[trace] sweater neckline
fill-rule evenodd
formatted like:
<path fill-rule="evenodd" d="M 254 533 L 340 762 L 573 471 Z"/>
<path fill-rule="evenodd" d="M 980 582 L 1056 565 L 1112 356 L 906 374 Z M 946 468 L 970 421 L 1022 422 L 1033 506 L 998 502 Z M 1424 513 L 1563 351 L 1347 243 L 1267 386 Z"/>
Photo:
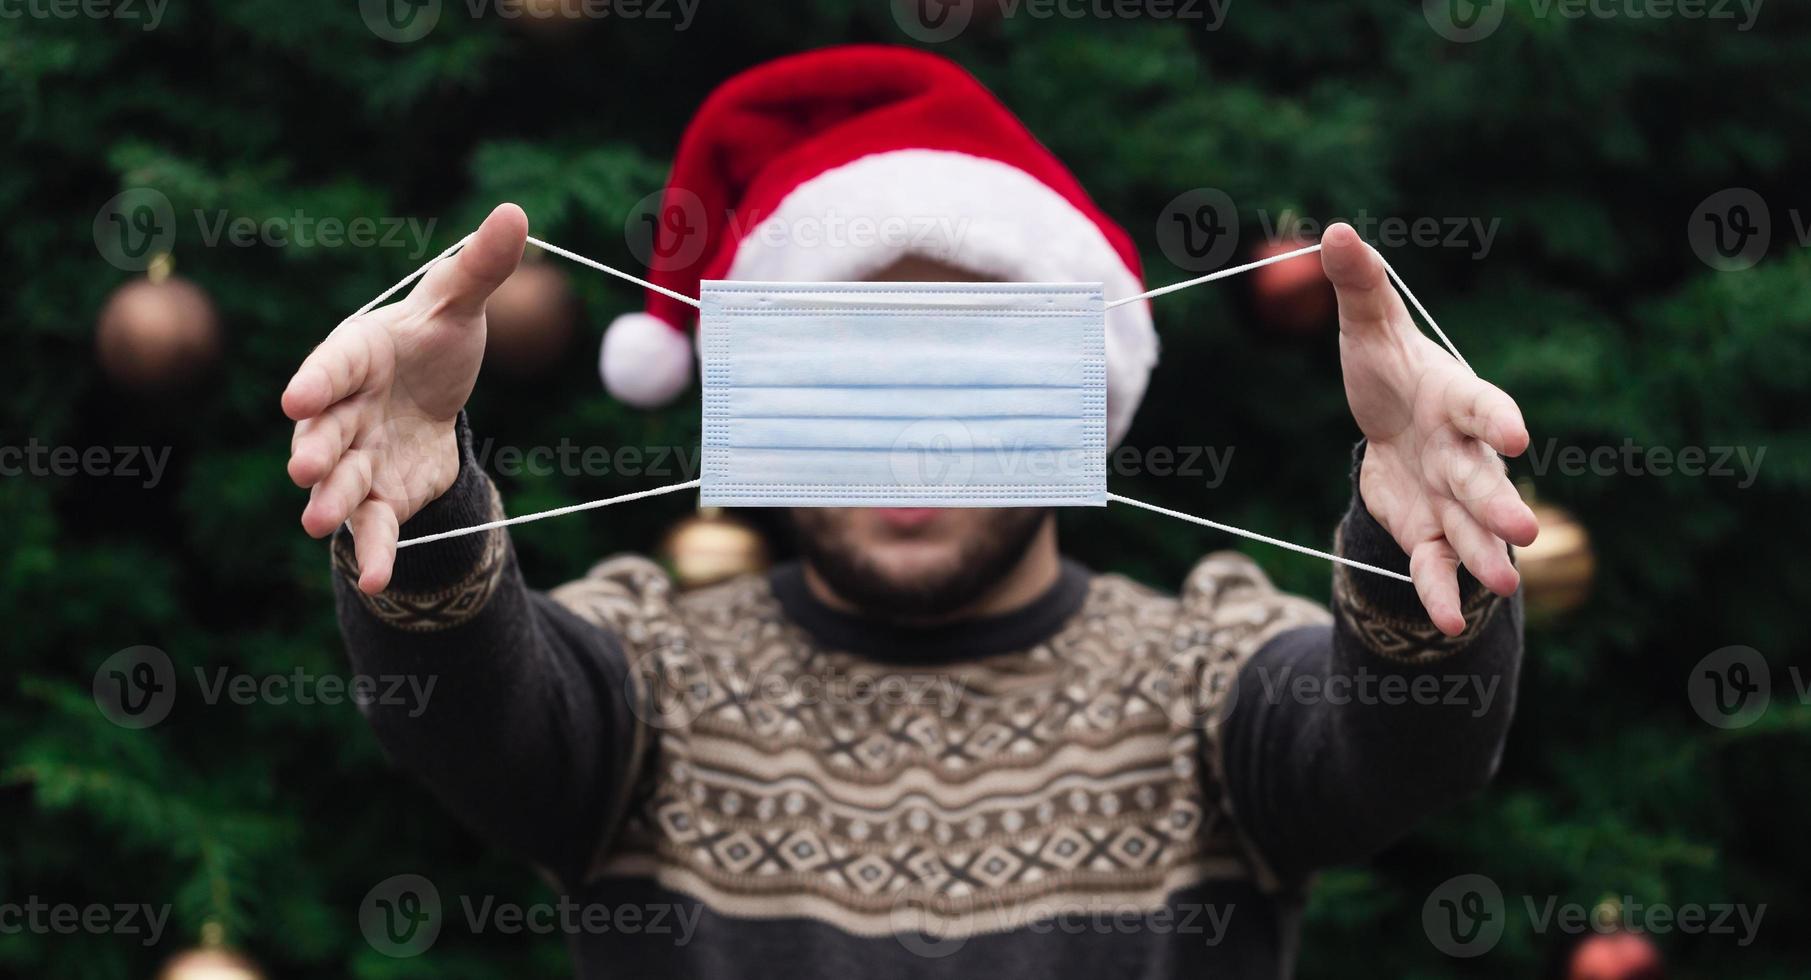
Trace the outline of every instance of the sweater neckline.
<path fill-rule="evenodd" d="M 828 606 L 813 595 L 806 581 L 804 566 L 799 560 L 778 565 L 769 573 L 770 587 L 784 614 L 827 649 L 840 650 L 892 663 L 944 663 L 1025 650 L 1052 637 L 1080 608 L 1088 591 L 1091 573 L 1079 563 L 1063 558 L 1056 582 L 1028 604 L 1001 614 L 931 626 L 891 623 Z"/>

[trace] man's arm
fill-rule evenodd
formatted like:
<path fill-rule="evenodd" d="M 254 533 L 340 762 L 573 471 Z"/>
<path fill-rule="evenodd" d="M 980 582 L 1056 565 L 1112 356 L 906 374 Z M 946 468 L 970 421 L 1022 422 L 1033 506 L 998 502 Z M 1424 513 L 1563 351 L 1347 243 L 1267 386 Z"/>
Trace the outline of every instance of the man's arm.
<path fill-rule="evenodd" d="M 1335 575 L 1334 624 L 1299 628 L 1271 638 L 1240 670 L 1235 701 L 1222 728 L 1221 749 L 1229 802 L 1239 824 L 1276 876 L 1295 879 L 1314 869 L 1363 857 L 1406 833 L 1417 821 L 1483 788 L 1495 771 L 1513 712 L 1522 646 L 1521 596 L 1498 597 L 1462 571 L 1458 589 L 1466 628 L 1457 636 L 1447 637 L 1431 623 L 1412 585 L 1338 565 Z M 1410 559 L 1370 513 L 1358 491 L 1354 467 L 1354 501 L 1339 530 L 1339 554 L 1406 574 Z"/>
<path fill-rule="evenodd" d="M 352 537 L 342 528 L 333 543 L 338 616 L 356 673 L 379 677 L 378 695 L 392 678 L 407 677 L 403 690 L 425 692 L 425 697 L 380 698 L 362 708 L 390 758 L 423 780 L 444 804 L 477 832 L 553 871 L 565 883 L 579 882 L 618 815 L 633 777 L 640 728 L 629 708 L 626 659 L 613 633 L 581 620 L 550 598 L 525 586 L 507 533 L 500 529 L 402 549 L 387 590 L 373 596 L 360 590 Z M 453 486 L 402 526 L 403 539 L 497 519 L 502 515 L 495 489 L 472 457 L 469 426 L 458 424 L 462 461 Z"/>

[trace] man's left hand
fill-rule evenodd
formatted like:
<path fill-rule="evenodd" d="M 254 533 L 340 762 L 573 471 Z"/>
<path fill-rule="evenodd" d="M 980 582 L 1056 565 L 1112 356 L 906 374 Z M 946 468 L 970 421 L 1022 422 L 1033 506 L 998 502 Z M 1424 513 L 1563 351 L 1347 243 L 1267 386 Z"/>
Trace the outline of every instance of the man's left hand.
<path fill-rule="evenodd" d="M 1507 597 L 1519 586 L 1519 574 L 1510 560 L 1506 543 L 1524 546 L 1536 539 L 1537 519 L 1514 488 L 1498 455 L 1514 457 L 1524 452 L 1530 441 L 1518 406 L 1506 393 L 1481 379 L 1419 330 L 1387 276 L 1381 256 L 1342 222 L 1327 229 L 1320 258 L 1338 296 L 1341 361 L 1346 392 L 1354 418 L 1368 443 L 1358 482 L 1367 508 L 1410 557 L 1410 577 L 1434 625 L 1449 636 L 1464 630 L 1457 575 L 1461 563 L 1484 586 Z"/>

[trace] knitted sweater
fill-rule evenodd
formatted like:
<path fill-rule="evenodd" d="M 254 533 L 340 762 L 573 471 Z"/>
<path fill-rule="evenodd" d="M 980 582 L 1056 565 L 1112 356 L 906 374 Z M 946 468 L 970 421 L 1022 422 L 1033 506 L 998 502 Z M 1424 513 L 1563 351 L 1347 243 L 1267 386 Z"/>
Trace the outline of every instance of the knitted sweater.
<path fill-rule="evenodd" d="M 433 677 L 427 706 L 375 702 L 364 708 L 384 748 L 474 830 L 543 868 L 564 896 L 546 920 L 568 935 L 578 977 L 908 977 L 940 972 L 1052 977 L 1276 977 L 1292 972 L 1298 910 L 1312 871 L 1369 855 L 1432 812 L 1481 788 L 1493 774 L 1512 712 L 1523 630 L 1519 597 L 1503 601 L 1462 575 L 1467 630 L 1451 640 L 1433 630 L 1408 584 L 1335 566 L 1332 610 L 1276 591 L 1252 561 L 1233 552 L 1208 555 L 1172 595 L 1068 562 L 1047 594 L 1008 614 L 929 629 L 887 625 L 826 607 L 811 595 L 796 564 L 684 594 L 648 559 L 611 557 L 580 580 L 543 593 L 526 585 L 504 530 L 404 549 L 390 589 L 376 598 L 357 592 L 346 533 L 334 543 L 340 622 L 359 673 Z M 461 427 L 466 453 L 457 483 L 404 527 L 405 538 L 494 519 L 502 508 Z M 1336 536 L 1340 554 L 1402 571 L 1408 561 L 1356 497 Z M 457 918 L 465 904 L 447 897 L 445 931 L 487 927 Z"/>

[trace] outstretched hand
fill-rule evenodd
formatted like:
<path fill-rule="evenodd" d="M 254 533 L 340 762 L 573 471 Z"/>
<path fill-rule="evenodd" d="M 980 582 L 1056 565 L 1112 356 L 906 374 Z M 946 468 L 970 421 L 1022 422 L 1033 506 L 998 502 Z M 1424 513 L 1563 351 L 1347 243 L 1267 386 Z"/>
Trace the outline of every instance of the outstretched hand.
<path fill-rule="evenodd" d="M 1512 595 L 1520 581 L 1505 544 L 1524 546 L 1533 542 L 1539 529 L 1533 511 L 1520 499 L 1498 455 L 1517 457 L 1528 447 L 1529 437 L 1518 406 L 1506 393 L 1481 379 L 1417 329 L 1402 300 L 1389 281 L 1381 258 L 1347 223 L 1332 225 L 1322 238 L 1321 262 L 1338 295 L 1341 363 L 1349 407 L 1368 444 L 1360 475 L 1360 490 L 1368 509 L 1410 558 L 1410 577 L 1434 625 L 1449 636 L 1464 630 L 1457 576 L 1461 563 L 1484 586 L 1501 595 Z"/>
<path fill-rule="evenodd" d="M 460 469 L 455 421 L 472 391 L 482 362 L 486 333 L 485 306 L 492 293 L 518 267 L 529 227 L 522 209 L 506 203 L 496 208 L 461 252 L 431 268 L 405 299 L 341 323 L 304 361 L 282 393 L 282 411 L 296 422 L 287 472 L 298 486 L 312 489 L 300 521 L 309 535 L 320 538 L 349 521 L 358 565 L 360 590 L 373 595 L 387 587 L 393 568 L 400 525 L 450 488 Z"/>

